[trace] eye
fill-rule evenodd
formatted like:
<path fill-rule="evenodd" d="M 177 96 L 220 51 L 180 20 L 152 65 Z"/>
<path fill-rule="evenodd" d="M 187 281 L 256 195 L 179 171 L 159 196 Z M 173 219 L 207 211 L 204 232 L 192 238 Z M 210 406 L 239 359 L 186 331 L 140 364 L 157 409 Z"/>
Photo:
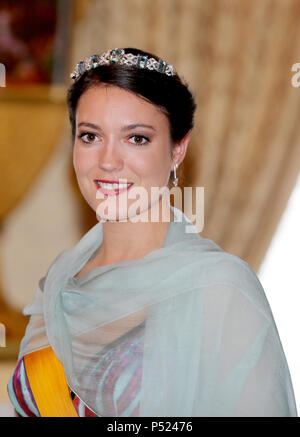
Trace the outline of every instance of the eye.
<path fill-rule="evenodd" d="M 88 132 L 82 132 L 82 133 L 78 135 L 78 138 L 82 140 L 83 142 L 87 143 L 91 143 L 95 142 L 95 138 L 97 138 L 97 137 L 94 133 Z"/>
<path fill-rule="evenodd" d="M 133 144 L 140 145 L 144 145 L 149 142 L 149 138 L 145 137 L 147 136 L 141 135 L 134 135 L 130 137 L 130 139 L 134 138 L 135 139 L 133 143 Z"/>

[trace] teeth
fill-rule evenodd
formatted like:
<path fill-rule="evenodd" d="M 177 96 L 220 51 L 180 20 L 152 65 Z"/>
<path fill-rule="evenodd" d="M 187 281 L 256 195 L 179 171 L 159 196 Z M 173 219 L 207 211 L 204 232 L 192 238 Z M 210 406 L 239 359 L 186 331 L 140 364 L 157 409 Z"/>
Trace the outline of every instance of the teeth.
<path fill-rule="evenodd" d="M 126 188 L 132 184 L 128 183 L 130 184 L 124 184 L 112 183 L 114 184 L 109 183 L 105 183 L 98 181 L 97 180 L 97 184 L 101 187 L 107 189 L 121 189 Z"/>

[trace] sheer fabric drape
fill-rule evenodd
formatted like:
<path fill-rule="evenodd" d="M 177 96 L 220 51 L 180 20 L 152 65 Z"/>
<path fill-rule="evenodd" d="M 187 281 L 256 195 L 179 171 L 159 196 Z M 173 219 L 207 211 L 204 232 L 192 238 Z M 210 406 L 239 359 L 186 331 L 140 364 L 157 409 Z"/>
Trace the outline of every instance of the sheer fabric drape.
<path fill-rule="evenodd" d="M 101 370 L 101 361 L 96 359 L 124 336 L 141 327 L 143 347 L 135 350 L 132 362 L 142 366 L 142 378 L 139 396 L 140 416 L 297 416 L 296 407 L 289 370 L 273 316 L 261 283 L 249 265 L 238 257 L 225 252 L 212 241 L 201 237 L 196 233 L 186 233 L 185 226 L 193 226 L 180 210 L 172 207 L 175 219 L 169 224 L 163 247 L 152 252 L 143 258 L 94 268 L 78 281 L 74 276 L 99 247 L 102 241 L 102 224 L 98 223 L 79 242 L 74 249 L 61 253 L 53 262 L 44 278 L 40 281 L 33 303 L 25 308 L 25 313 L 31 317 L 20 351 L 20 356 L 50 344 L 63 364 L 69 386 L 99 416 L 104 415 L 102 394 L 97 392 L 97 384 Z M 114 400 L 123 392 L 121 382 L 115 389 Z M 105 407 L 105 416 L 113 415 L 115 410 Z"/>

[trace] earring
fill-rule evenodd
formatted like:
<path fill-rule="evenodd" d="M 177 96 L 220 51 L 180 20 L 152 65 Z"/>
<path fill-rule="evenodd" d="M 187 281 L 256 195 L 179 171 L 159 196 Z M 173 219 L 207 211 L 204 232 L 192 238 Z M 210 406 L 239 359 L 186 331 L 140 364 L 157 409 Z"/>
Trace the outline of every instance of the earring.
<path fill-rule="evenodd" d="M 178 185 L 178 179 L 176 175 L 176 170 L 178 167 L 178 163 L 175 163 L 174 168 L 174 176 L 173 185 L 176 186 Z"/>

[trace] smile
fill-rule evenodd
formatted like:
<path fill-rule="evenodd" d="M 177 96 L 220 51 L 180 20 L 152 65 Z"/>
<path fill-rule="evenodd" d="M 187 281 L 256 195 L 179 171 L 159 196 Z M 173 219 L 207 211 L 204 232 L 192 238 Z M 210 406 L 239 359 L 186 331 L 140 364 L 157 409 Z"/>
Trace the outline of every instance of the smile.
<path fill-rule="evenodd" d="M 109 196 L 112 195 L 117 195 L 128 190 L 133 184 L 134 183 L 129 183 L 125 184 L 123 183 L 111 182 L 99 180 L 94 180 L 97 190 L 99 190 L 104 194 Z"/>

